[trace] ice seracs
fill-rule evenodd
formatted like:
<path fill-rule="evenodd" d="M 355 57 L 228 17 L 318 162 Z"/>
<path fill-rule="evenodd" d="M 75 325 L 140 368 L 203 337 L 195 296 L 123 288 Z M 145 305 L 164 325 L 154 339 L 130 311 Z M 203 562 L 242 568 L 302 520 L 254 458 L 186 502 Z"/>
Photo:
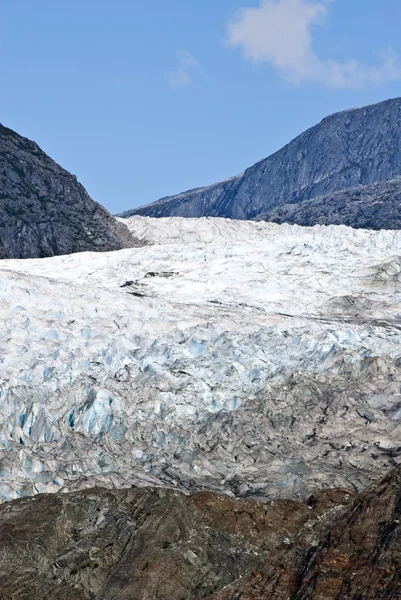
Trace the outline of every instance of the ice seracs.
<path fill-rule="evenodd" d="M 401 232 L 355 230 L 343 227 L 302 227 L 220 219 L 154 219 L 135 217 L 127 222 L 134 236 L 148 243 L 143 247 L 102 254 L 86 253 L 36 260 L 10 260 L 0 263 L 0 376 L 0 495 L 3 500 L 39 492 L 76 489 L 97 483 L 112 486 L 153 484 L 180 486 L 185 489 L 208 487 L 237 495 L 297 497 L 319 487 L 360 487 L 398 463 L 401 428 L 401 289 Z"/>

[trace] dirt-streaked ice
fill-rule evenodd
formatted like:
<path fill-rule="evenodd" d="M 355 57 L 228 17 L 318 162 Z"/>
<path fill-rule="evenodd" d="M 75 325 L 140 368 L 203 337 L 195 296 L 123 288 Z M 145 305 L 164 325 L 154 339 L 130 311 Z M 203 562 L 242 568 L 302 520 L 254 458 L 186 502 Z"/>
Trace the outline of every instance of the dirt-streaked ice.
<path fill-rule="evenodd" d="M 154 219 L 134 217 L 126 222 L 136 236 L 148 242 L 146 247 L 101 254 L 87 253 L 44 259 L 0 262 L 0 314 L 2 333 L 0 344 L 0 495 L 3 500 L 39 492 L 75 489 L 96 484 L 118 486 L 151 483 L 219 489 L 241 495 L 253 494 L 263 497 L 306 495 L 311 488 L 333 486 L 361 486 L 399 461 L 401 432 L 401 232 L 352 230 L 344 227 L 302 227 L 217 219 Z"/>

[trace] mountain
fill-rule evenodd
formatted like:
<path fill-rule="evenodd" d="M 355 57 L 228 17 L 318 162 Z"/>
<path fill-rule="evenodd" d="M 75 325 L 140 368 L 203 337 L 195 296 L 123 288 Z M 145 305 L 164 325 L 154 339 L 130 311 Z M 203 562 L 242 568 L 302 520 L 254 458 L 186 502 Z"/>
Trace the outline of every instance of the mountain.
<path fill-rule="evenodd" d="M 58 165 L 41 150 L 37 145 L 0 124 L 0 258 L 26 258 L 43 257 L 87 251 L 109 251 L 136 246 L 138 243 L 123 224 L 118 222 L 101 206 L 92 200 L 77 179 Z"/>
<path fill-rule="evenodd" d="M 391 194 L 399 183 L 373 189 L 373 184 L 395 179 L 401 175 L 401 97 L 377 104 L 338 113 L 324 119 L 321 123 L 303 133 L 278 152 L 256 164 L 237 177 L 206 187 L 188 191 L 122 214 L 124 218 L 134 215 L 157 217 L 181 216 L 186 217 L 213 216 L 240 219 L 276 218 L 274 211 L 278 209 L 280 222 L 288 217 L 293 222 L 306 222 L 310 224 L 332 222 L 359 227 L 371 222 L 377 228 L 397 214 L 399 204 Z M 362 217 L 363 212 L 369 215 L 376 210 L 374 192 L 378 192 L 386 217 L 377 221 Z M 302 204 L 320 197 L 320 204 Z M 352 204 L 357 198 L 358 209 L 353 209 Z M 342 209 L 344 203 L 348 206 L 344 216 Z M 336 192 L 344 192 L 340 198 Z"/>
<path fill-rule="evenodd" d="M 27 600 L 34 598 L 73 600 L 108 600 L 114 599 L 157 600 L 296 600 L 395 600 L 401 597 L 401 471 L 396 469 L 369 490 L 357 494 L 345 489 L 333 489 L 313 494 L 304 502 L 281 500 L 265 503 L 234 499 L 208 492 L 186 495 L 174 490 L 148 488 L 144 489 L 106 490 L 99 488 L 73 494 L 41 495 L 33 499 L 20 499 L 0 507 L 0 596 L 2 600 Z"/>
<path fill-rule="evenodd" d="M 52 258 L 3 261 L 0 266 L 0 361 L 0 444 L 1 458 L 0 499 L 6 501 L 39 493 L 76 491 L 89 487 L 167 486 L 187 491 L 202 490 L 220 491 L 236 497 L 262 499 L 305 499 L 316 490 L 334 486 L 359 491 L 401 462 L 400 438 L 401 434 L 401 232 L 355 230 L 344 227 L 305 227 L 213 218 L 191 219 L 134 217 L 126 221 L 134 237 L 145 244 L 143 248 L 106 253 L 86 253 Z"/>
<path fill-rule="evenodd" d="M 344 225 L 356 228 L 380 230 L 385 229 L 396 230 L 401 229 L 401 177 L 396 179 L 378 183 L 368 186 L 361 186 L 325 195 L 296 204 L 286 204 L 276 208 L 267 213 L 259 215 L 258 219 L 278 223 L 284 223 L 297 224 L 303 226 L 312 226 L 316 224 L 325 225 Z"/>

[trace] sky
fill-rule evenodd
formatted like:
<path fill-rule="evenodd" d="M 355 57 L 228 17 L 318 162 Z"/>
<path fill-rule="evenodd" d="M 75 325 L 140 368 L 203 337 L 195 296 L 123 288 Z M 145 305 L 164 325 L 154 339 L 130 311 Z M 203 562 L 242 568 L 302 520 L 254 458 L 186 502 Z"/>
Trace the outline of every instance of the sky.
<path fill-rule="evenodd" d="M 231 177 L 282 147 L 294 137 L 333 112 L 401 96 L 401 0 L 0 0 L 0 123 L 37 142 L 45 152 L 77 177 L 94 199 L 116 213 L 152 202 L 159 198 Z"/>

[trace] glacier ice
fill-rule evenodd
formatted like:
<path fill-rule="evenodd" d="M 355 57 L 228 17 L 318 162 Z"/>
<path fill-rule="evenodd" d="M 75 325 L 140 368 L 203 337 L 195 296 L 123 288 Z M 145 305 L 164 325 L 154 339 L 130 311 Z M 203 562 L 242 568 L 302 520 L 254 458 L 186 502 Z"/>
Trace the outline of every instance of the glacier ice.
<path fill-rule="evenodd" d="M 0 498 L 4 500 L 42 492 L 56 492 L 91 486 L 175 485 L 188 489 L 205 487 L 239 495 L 299 497 L 318 487 L 337 486 L 358 488 L 399 462 L 401 426 L 401 232 L 355 230 L 340 226 L 307 228 L 221 219 L 155 219 L 134 217 L 126 221 L 134 235 L 148 243 L 143 247 L 107 253 L 84 253 L 44 259 L 2 261 L 0 267 Z"/>

